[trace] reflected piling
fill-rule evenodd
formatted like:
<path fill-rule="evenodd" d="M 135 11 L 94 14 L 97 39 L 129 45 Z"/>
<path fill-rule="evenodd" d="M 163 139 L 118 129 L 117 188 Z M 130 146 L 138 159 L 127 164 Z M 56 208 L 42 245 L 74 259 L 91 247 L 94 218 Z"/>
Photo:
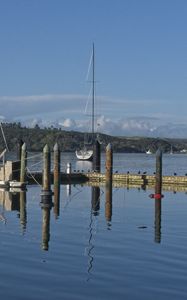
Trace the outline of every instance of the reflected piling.
<path fill-rule="evenodd" d="M 20 191 L 20 223 L 22 227 L 23 231 L 27 230 L 26 229 L 27 219 L 26 202 L 26 191 Z"/>
<path fill-rule="evenodd" d="M 161 241 L 161 199 L 155 199 L 155 225 L 154 223 L 155 227 L 155 241 L 156 243 L 160 243 Z"/>
<path fill-rule="evenodd" d="M 46 251 L 49 249 L 50 232 L 50 212 L 51 208 L 50 206 L 48 207 L 42 207 L 42 249 Z"/>
<path fill-rule="evenodd" d="M 112 185 L 108 186 L 106 186 L 105 191 L 105 217 L 107 222 L 110 223 L 112 219 Z"/>
<path fill-rule="evenodd" d="M 98 187 L 93 187 L 91 188 L 92 190 L 92 199 L 91 203 L 92 207 L 92 211 L 95 217 L 96 216 L 99 214 L 100 206 L 100 188 Z"/>

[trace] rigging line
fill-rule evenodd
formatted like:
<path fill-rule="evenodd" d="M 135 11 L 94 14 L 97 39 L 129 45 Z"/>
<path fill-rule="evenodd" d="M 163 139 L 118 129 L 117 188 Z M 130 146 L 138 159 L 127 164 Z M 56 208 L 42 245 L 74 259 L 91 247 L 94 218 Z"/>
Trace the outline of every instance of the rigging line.
<path fill-rule="evenodd" d="M 31 172 L 28 168 L 28 166 L 26 169 L 29 173 L 30 175 L 37 184 L 41 187 L 41 185 L 35 178 L 32 174 Z"/>
<path fill-rule="evenodd" d="M 88 69 L 86 77 L 86 81 L 88 81 L 88 76 L 89 78 L 90 69 L 92 64 L 93 54 L 93 50 L 90 57 L 90 59 Z"/>
<path fill-rule="evenodd" d="M 40 156 L 42 156 L 42 153 L 40 153 L 26 158 L 27 160 Z"/>
<path fill-rule="evenodd" d="M 9 151 L 9 150 L 6 140 L 5 135 L 3 129 L 1 121 L 0 123 L 1 131 L 3 136 L 4 142 L 7 150 Z"/>
<path fill-rule="evenodd" d="M 42 163 L 42 161 L 40 161 L 31 165 L 29 166 L 32 167 L 38 165 Z"/>
<path fill-rule="evenodd" d="M 92 91 L 92 89 L 91 87 L 88 95 L 86 104 L 84 114 L 85 112 L 85 116 L 87 114 L 88 104 L 89 104 Z"/>

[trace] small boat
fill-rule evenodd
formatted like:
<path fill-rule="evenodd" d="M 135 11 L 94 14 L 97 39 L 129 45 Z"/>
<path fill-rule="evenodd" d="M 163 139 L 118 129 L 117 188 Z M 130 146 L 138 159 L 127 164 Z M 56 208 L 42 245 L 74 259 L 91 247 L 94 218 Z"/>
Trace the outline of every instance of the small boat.
<path fill-rule="evenodd" d="M 93 156 L 93 150 L 87 150 L 86 148 L 82 148 L 84 149 L 78 150 L 76 151 L 76 155 L 79 160 L 92 160 Z"/>
<path fill-rule="evenodd" d="M 146 152 L 146 154 L 152 154 L 152 152 L 149 148 Z"/>
<path fill-rule="evenodd" d="M 91 121 L 91 141 L 87 142 L 88 141 L 84 141 L 83 149 L 82 147 L 80 150 L 76 150 L 76 156 L 78 160 L 93 160 L 93 147 L 95 132 L 95 110 L 94 112 L 95 106 L 94 108 L 95 104 L 95 56 L 94 43 L 92 49 L 91 64 L 90 64 L 92 67 L 92 102 Z"/>

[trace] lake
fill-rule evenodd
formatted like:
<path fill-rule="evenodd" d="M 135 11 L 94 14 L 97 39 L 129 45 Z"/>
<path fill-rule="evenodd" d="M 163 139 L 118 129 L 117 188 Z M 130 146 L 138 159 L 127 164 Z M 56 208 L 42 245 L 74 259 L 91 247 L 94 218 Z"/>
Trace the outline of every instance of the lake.
<path fill-rule="evenodd" d="M 152 199 L 148 196 L 154 191 L 149 190 L 118 188 L 113 188 L 109 202 L 107 192 L 104 187 L 93 187 L 81 185 L 61 185 L 60 196 L 59 215 L 55 207 L 47 209 L 41 208 L 41 187 L 37 184 L 28 187 L 26 192 L 14 192 L 0 191 L 0 265 L 0 296 L 8 300 L 17 299 L 21 300 L 48 299 L 108 299 L 136 299 L 186 299 L 187 291 L 186 279 L 187 275 L 187 195 L 183 192 L 163 192 L 164 196 L 161 201 Z M 140 154 L 114 154 L 114 168 L 120 172 L 135 172 L 139 170 L 151 173 L 155 170 L 155 156 Z M 163 155 L 163 173 L 170 175 L 174 172 L 182 175 L 186 174 L 186 164 L 187 155 Z M 72 161 L 72 169 L 82 170 L 83 165 L 76 161 L 73 154 L 62 154 L 61 163 L 64 170 L 68 161 Z M 29 162 L 29 169 L 41 169 L 41 154 L 31 154 Z M 85 169 L 92 168 L 90 164 L 84 164 Z M 102 160 L 102 168 L 104 171 L 104 154 Z"/>

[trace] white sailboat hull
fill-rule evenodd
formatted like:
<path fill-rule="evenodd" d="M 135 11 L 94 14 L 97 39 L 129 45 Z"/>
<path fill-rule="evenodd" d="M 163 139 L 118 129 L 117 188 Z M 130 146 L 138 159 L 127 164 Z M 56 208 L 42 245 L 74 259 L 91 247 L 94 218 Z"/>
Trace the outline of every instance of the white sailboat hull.
<path fill-rule="evenodd" d="M 82 150 L 76 151 L 76 157 L 80 160 L 92 160 L 93 158 L 93 150 L 88 150 L 84 149 Z"/>

